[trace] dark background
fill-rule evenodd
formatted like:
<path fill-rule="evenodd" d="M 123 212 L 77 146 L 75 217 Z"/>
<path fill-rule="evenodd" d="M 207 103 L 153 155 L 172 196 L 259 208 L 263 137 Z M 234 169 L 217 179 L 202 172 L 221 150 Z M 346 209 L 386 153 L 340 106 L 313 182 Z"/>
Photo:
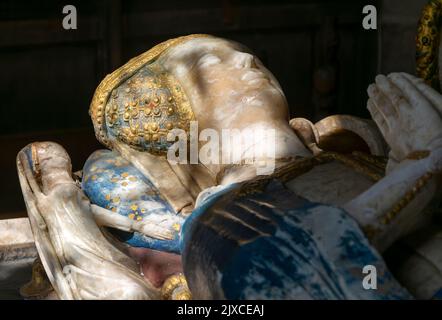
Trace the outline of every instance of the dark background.
<path fill-rule="evenodd" d="M 135 56 L 147 50 L 155 44 L 173 37 L 193 33 L 208 33 L 239 41 L 252 49 L 279 80 L 290 104 L 291 115 L 316 120 L 330 114 L 342 113 L 368 117 L 365 107 L 367 86 L 379 72 L 404 71 L 414 74 L 414 39 L 417 21 L 425 0 L 346 1 L 340 0 L 282 1 L 221 0 L 211 1 L 194 0 L 180 1 L 176 0 L 146 1 L 137 0 L 57 1 L 23 1 L 1 0 L 0 5 L 0 172 L 0 219 L 26 215 L 15 167 L 15 156 L 22 147 L 33 141 L 51 140 L 61 143 L 71 155 L 74 169 L 79 170 L 89 154 L 100 146 L 95 138 L 88 112 L 89 103 L 96 87 L 105 75 Z M 362 28 L 362 7 L 373 3 L 378 9 L 378 30 L 367 31 Z M 62 8 L 70 3 L 78 9 L 78 30 L 64 30 Z"/>

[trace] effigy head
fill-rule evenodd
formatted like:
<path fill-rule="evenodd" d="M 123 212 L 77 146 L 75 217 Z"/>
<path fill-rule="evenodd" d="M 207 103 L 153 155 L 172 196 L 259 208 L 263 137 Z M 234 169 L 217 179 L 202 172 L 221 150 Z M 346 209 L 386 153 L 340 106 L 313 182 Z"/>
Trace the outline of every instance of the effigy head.
<path fill-rule="evenodd" d="M 186 41 L 186 36 L 164 42 L 154 47 L 148 51 L 132 59 L 127 63 L 106 77 L 99 85 L 92 100 L 89 112 L 92 118 L 97 139 L 106 146 L 112 148 L 112 139 L 117 139 L 137 149 L 146 150 L 160 153 L 167 150 L 167 131 L 177 127 L 185 129 L 190 121 L 194 116 L 186 95 L 179 84 L 157 61 L 160 54 L 177 42 Z"/>
<path fill-rule="evenodd" d="M 288 111 L 286 99 L 276 79 L 248 49 L 238 43 L 206 35 L 198 34 L 171 39 L 156 46 L 125 64 L 104 79 L 96 90 L 90 108 L 90 113 L 98 140 L 109 148 L 117 140 L 139 150 L 155 154 L 166 154 L 168 149 L 174 142 L 167 139 L 168 133 L 174 129 L 181 129 L 188 133 L 191 120 L 198 120 L 199 129 L 210 128 L 217 130 L 229 128 L 241 128 L 259 123 L 281 122 L 286 125 L 288 120 Z"/>

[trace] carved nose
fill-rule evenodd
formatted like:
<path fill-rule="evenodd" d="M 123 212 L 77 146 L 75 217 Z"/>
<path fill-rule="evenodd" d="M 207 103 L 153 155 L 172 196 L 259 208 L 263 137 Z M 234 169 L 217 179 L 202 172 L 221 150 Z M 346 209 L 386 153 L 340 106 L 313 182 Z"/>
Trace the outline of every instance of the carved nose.
<path fill-rule="evenodd" d="M 254 60 L 254 56 L 252 54 L 241 52 L 242 53 L 238 53 L 236 61 L 236 67 L 239 68 L 248 68 L 255 67 L 256 65 Z"/>

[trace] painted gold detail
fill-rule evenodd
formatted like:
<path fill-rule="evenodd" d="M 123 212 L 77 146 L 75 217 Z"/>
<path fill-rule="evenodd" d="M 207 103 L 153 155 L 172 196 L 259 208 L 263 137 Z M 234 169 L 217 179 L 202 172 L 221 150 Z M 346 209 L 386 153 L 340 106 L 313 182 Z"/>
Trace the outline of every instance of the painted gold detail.
<path fill-rule="evenodd" d="M 119 93 L 115 93 L 114 89 L 118 87 L 124 82 L 128 80 L 141 68 L 145 65 L 154 62 L 157 57 L 168 49 L 179 44 L 194 38 L 209 37 L 209 35 L 195 34 L 168 40 L 159 44 L 146 52 L 132 59 L 127 63 L 109 75 L 105 77 L 95 91 L 90 107 L 89 112 L 93 122 L 96 135 L 98 140 L 106 146 L 111 148 L 111 144 L 108 136 L 107 127 L 102 111 L 103 105 L 107 104 L 112 93 L 113 98 L 119 97 Z M 162 73 L 158 75 L 164 78 L 165 84 L 171 92 L 172 96 L 170 101 L 175 100 L 177 109 L 176 110 L 180 116 L 180 118 L 186 122 L 190 121 L 194 116 L 191 107 L 187 100 L 183 91 L 179 86 L 173 85 L 173 80 L 168 78 L 166 73 Z M 130 145 L 137 145 L 132 136 L 128 136 Z M 149 84 L 154 88 L 158 85 L 154 79 Z M 132 93 L 133 91 L 129 85 L 125 90 L 126 93 Z M 135 86 L 138 81 L 130 81 L 130 85 Z M 111 120 L 114 119 L 111 115 Z"/>
<path fill-rule="evenodd" d="M 380 220 L 382 224 L 386 225 L 392 222 L 397 216 L 416 196 L 422 189 L 431 179 L 434 175 L 431 173 L 426 173 L 418 179 L 413 187 L 391 208 Z"/>
<path fill-rule="evenodd" d="M 39 257 L 33 262 L 32 272 L 32 276 L 31 281 L 20 288 L 20 295 L 25 298 L 32 299 L 40 299 L 44 298 L 50 294 L 54 290 L 47 276 L 43 266 Z"/>
<path fill-rule="evenodd" d="M 186 279 L 182 273 L 178 273 L 180 274 L 175 274 L 167 278 L 162 287 L 161 291 L 161 295 L 163 300 L 190 300 L 192 299 L 190 290 L 189 290 Z"/>
<path fill-rule="evenodd" d="M 424 8 L 418 24 L 418 28 L 416 40 L 416 54 L 417 76 L 424 79 L 428 84 L 440 92 L 440 87 L 438 59 L 440 40 L 440 34 L 442 11 L 442 0 L 431 0 Z"/>

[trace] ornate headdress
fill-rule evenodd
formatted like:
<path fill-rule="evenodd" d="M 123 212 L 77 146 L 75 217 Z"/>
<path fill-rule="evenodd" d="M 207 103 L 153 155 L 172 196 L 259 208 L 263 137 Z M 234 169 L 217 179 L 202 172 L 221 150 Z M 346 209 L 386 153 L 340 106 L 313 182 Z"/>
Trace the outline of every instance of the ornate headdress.
<path fill-rule="evenodd" d="M 195 118 L 192 109 L 186 94 L 177 80 L 168 72 L 162 66 L 157 60 L 160 54 L 172 47 L 191 39 L 209 36 L 202 34 L 196 34 L 172 39 L 159 44 L 148 51 L 132 59 L 121 67 L 105 77 L 96 90 L 91 103 L 89 113 L 92 119 L 97 139 L 107 147 L 112 148 L 112 139 L 118 139 L 136 149 L 158 154 L 165 154 L 172 142 L 167 142 L 167 135 L 169 131 L 178 128 L 189 132 L 190 121 Z"/>

